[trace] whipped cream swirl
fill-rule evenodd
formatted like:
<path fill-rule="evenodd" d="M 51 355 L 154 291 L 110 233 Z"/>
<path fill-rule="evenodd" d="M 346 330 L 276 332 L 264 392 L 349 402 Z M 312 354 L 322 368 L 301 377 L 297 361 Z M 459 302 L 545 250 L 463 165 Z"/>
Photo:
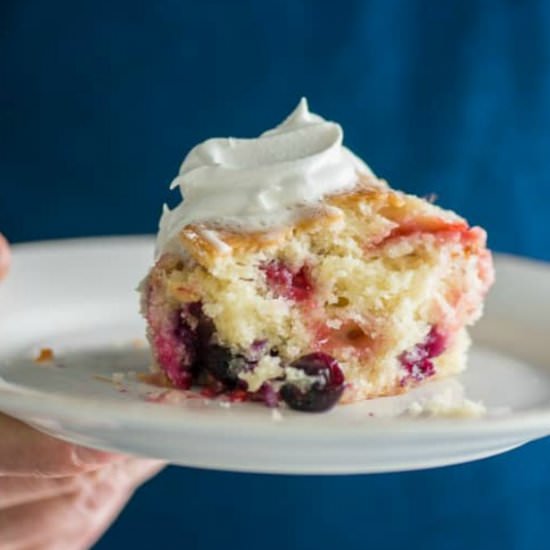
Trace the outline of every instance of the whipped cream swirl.
<path fill-rule="evenodd" d="M 224 226 L 232 226 L 244 231 L 262 230 L 283 225 L 295 217 L 303 208 L 319 203 L 324 196 L 351 189 L 357 182 L 358 172 L 372 174 L 369 168 L 343 145 L 343 132 L 341 126 L 309 112 L 306 99 L 302 98 L 297 107 L 283 123 L 253 139 L 221 138 L 210 139 L 194 147 L 187 155 L 170 188 L 179 187 L 183 198 L 182 203 L 171 211 L 165 207 L 161 220 L 157 245 L 157 253 L 177 249 L 177 235 L 182 228 L 193 222 L 212 222 Z"/>

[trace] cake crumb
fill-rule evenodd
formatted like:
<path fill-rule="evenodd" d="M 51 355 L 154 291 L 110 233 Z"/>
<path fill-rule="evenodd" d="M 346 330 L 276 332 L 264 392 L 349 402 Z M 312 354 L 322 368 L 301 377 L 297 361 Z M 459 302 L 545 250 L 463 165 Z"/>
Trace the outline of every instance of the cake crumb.
<path fill-rule="evenodd" d="M 131 343 L 132 347 L 136 349 L 142 349 L 146 347 L 146 341 L 142 338 L 136 338 L 131 341 Z"/>
<path fill-rule="evenodd" d="M 93 375 L 93 379 L 103 382 L 113 383 L 113 381 L 112 377 L 102 376 L 104 375 Z"/>
<path fill-rule="evenodd" d="M 445 393 L 423 401 L 416 401 L 410 404 L 406 412 L 413 416 L 445 417 L 456 418 L 479 418 L 487 413 L 486 407 L 480 402 L 475 402 L 465 398 L 458 402 L 448 399 L 447 395 Z"/>
<path fill-rule="evenodd" d="M 54 361 L 55 357 L 54 353 L 52 349 L 48 347 L 44 347 L 46 348 L 41 348 L 38 354 L 34 360 L 35 363 L 40 364 L 49 363 L 53 361 Z"/>
<path fill-rule="evenodd" d="M 158 391 L 152 392 L 147 392 L 142 396 L 144 400 L 149 403 L 161 403 L 165 402 L 170 392 L 171 391 L 165 390 L 167 391 L 156 392 Z"/>
<path fill-rule="evenodd" d="M 114 372 L 112 375 L 112 379 L 113 383 L 118 384 L 120 384 L 124 382 L 125 378 L 125 374 L 121 372 Z"/>
<path fill-rule="evenodd" d="M 137 373 L 136 377 L 138 381 L 147 384 L 154 385 L 154 386 L 171 388 L 173 387 L 168 378 L 164 373 L 160 372 L 153 372 L 149 373 Z"/>
<path fill-rule="evenodd" d="M 223 401 L 219 401 L 219 406 L 223 408 L 227 409 L 231 408 L 231 402 L 229 401 L 225 401 L 221 400 Z"/>
<path fill-rule="evenodd" d="M 283 420 L 283 416 L 279 410 L 275 408 L 274 407 L 271 411 L 271 417 L 273 421 L 278 422 Z"/>

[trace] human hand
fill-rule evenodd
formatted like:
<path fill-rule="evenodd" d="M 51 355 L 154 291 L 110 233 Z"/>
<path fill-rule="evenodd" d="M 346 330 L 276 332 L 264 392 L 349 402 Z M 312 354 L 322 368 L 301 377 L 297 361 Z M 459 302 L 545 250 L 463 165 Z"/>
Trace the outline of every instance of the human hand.
<path fill-rule="evenodd" d="M 4 550 L 73 550 L 88 549 L 103 533 L 117 516 L 138 486 L 162 469 L 162 464 L 156 461 L 131 458 L 85 448 L 51 438 L 10 417 L 0 414 L 0 524 L 0 547 Z"/>
<path fill-rule="evenodd" d="M 116 517 L 137 487 L 160 470 L 163 465 L 158 461 L 136 459 L 88 449 L 57 440 L 36 431 L 21 422 L 0 413 L 0 549 L 5 550 L 77 550 L 89 548 L 103 533 Z M 4 237 L 0 234 L 0 280 L 7 273 L 10 260 L 9 247 Z"/>

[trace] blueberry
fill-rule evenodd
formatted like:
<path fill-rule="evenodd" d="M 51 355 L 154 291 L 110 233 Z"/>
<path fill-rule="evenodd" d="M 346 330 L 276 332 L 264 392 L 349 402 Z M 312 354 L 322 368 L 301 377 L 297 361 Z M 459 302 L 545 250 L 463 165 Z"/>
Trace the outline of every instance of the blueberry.
<path fill-rule="evenodd" d="M 318 352 L 306 355 L 293 362 L 290 366 L 303 371 L 306 375 L 318 378 L 306 388 L 293 382 L 288 382 L 283 385 L 280 391 L 280 396 L 291 409 L 310 412 L 321 412 L 332 408 L 339 400 L 344 390 L 344 376 L 336 360 L 327 354 Z"/>
<path fill-rule="evenodd" d="M 199 302 L 188 303 L 182 312 L 182 317 L 195 327 L 196 346 L 198 354 L 201 355 L 203 351 L 209 344 L 215 329 L 212 319 L 203 312 L 202 303 Z"/>
<path fill-rule="evenodd" d="M 261 387 L 258 393 L 263 401 L 267 407 L 274 408 L 278 406 L 279 402 L 279 395 L 276 391 L 272 386 L 272 385 L 268 383 L 264 383 Z"/>
<path fill-rule="evenodd" d="M 204 367 L 208 373 L 218 381 L 223 383 L 227 389 L 233 389 L 237 387 L 239 380 L 232 365 L 233 356 L 228 348 L 215 344 L 211 344 L 203 351 L 202 358 Z"/>

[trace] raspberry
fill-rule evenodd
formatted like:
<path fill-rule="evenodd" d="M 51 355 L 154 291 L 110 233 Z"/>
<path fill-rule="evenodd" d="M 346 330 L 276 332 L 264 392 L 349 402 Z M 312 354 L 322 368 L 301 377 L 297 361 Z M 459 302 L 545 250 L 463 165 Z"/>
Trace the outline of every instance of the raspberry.
<path fill-rule="evenodd" d="M 308 299 L 312 295 L 313 287 L 310 277 L 308 266 L 302 266 L 298 271 L 294 272 L 284 263 L 280 261 L 274 260 L 263 267 L 266 277 L 268 283 L 276 295 L 297 301 L 303 301 Z"/>

